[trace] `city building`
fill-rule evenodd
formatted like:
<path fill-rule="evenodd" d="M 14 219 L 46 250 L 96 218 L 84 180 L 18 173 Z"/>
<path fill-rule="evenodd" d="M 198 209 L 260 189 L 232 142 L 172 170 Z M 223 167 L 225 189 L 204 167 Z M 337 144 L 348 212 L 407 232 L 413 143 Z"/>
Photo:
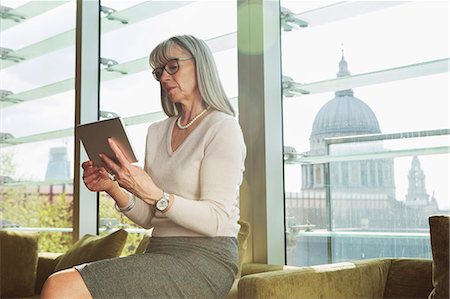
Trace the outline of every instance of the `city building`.
<path fill-rule="evenodd" d="M 65 180 L 71 178 L 70 169 L 70 162 L 68 158 L 67 148 L 64 146 L 59 147 L 54 147 L 50 149 L 49 156 L 45 178 L 45 180 Z"/>

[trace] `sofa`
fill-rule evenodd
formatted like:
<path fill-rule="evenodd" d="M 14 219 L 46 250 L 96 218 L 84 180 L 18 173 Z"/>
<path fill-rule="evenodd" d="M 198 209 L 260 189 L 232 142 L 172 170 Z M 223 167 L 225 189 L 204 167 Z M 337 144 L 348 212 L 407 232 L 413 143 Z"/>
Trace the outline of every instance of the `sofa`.
<path fill-rule="evenodd" d="M 307 267 L 294 268 L 243 276 L 238 283 L 238 298 L 347 298 L 427 298 L 433 288 L 432 281 L 432 259 L 380 259 L 382 258 Z"/>
<path fill-rule="evenodd" d="M 282 265 L 244 263 L 243 259 L 250 226 L 246 223 L 241 224 L 241 230 L 239 234 L 239 259 L 240 271 L 227 298 L 370 298 L 449 298 L 448 288 L 449 280 L 449 216 L 435 216 L 429 218 L 433 259 L 391 258 L 382 258 L 305 267 L 293 267 Z M 57 270 L 66 268 L 78 263 L 120 255 L 126 241 L 127 231 L 119 230 L 103 237 L 87 235 L 74 244 L 67 253 L 37 253 L 37 236 L 33 234 L 28 234 L 0 231 L 0 267 L 1 271 L 0 282 L 0 298 L 21 297 L 38 297 L 41 289 L 47 277 Z M 150 240 L 149 236 L 144 236 L 136 251 L 137 255 L 143 251 Z M 14 254 L 10 252 L 8 248 L 13 248 Z M 30 252 L 36 252 L 32 257 Z"/>
<path fill-rule="evenodd" d="M 66 253 L 54 253 L 38 252 L 38 243 L 39 235 L 35 233 L 16 232 L 7 230 L 0 230 L 0 298 L 38 298 L 46 279 L 54 272 L 72 267 L 82 263 L 121 256 L 122 252 L 127 240 L 128 232 L 121 229 L 104 236 L 86 235 L 72 245 Z M 244 273 L 257 273 L 263 271 L 278 270 L 284 267 L 280 265 L 263 265 L 249 269 L 242 266 L 250 230 L 249 222 L 239 221 L 241 228 L 238 234 L 239 254 L 239 271 L 228 298 L 236 298 L 238 281 L 244 268 Z M 142 254 L 151 240 L 150 236 L 145 233 L 133 254 Z"/>
<path fill-rule="evenodd" d="M 306 267 L 285 267 L 281 270 L 264 272 L 248 275 L 243 269 L 243 274 L 238 283 L 238 298 L 357 298 L 449 298 L 449 251 L 450 219 L 448 215 L 429 217 L 430 236 L 432 253 L 432 259 L 390 258 L 382 258 Z"/>

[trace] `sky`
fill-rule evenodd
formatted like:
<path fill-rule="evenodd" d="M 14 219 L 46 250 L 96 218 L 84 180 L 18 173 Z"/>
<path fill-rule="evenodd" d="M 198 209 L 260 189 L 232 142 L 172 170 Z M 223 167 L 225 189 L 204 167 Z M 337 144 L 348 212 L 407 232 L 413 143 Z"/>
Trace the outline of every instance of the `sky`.
<path fill-rule="evenodd" d="M 343 52 L 351 74 L 359 74 L 449 57 L 449 5 L 447 1 L 419 1 L 406 3 L 343 20 L 282 33 L 282 73 L 302 84 L 335 78 L 338 66 Z M 449 128 L 449 74 L 446 73 L 362 87 L 354 89 L 355 96 L 368 104 L 377 117 L 382 133 L 401 132 Z M 116 60 L 120 63 L 147 56 L 149 51 L 160 41 L 174 34 L 189 33 L 205 39 L 236 31 L 236 7 L 232 1 L 202 1 L 101 36 L 101 56 Z M 73 126 L 74 92 L 70 91 L 50 97 L 1 109 L 0 131 L 12 133 L 16 137 L 24 136 Z M 149 70 L 135 75 L 101 83 L 101 110 L 114 111 L 123 117 L 160 110 L 158 84 L 153 79 Z M 64 79 L 73 77 L 75 46 L 70 46 L 41 57 L 1 71 L 1 88 L 17 93 Z M 73 29 L 75 25 L 75 3 L 69 3 L 1 33 L 1 47 L 18 49 L 64 31 Z M 309 137 L 315 116 L 321 107 L 335 96 L 332 92 L 284 99 L 284 145 L 294 146 L 298 152 L 309 151 Z M 45 173 L 50 147 L 67 146 L 70 159 L 73 148 L 72 137 L 2 149 L 13 153 L 17 167 L 16 178 L 28 180 L 43 180 Z M 441 208 L 449 208 L 449 159 L 447 154 L 419 157 L 425 172 L 428 194 L 434 192 Z M 233 49 L 215 54 L 219 71 L 228 95 L 232 97 L 237 96 L 237 52 Z M 407 189 L 406 178 L 412 158 L 395 158 L 397 199 L 403 199 Z M 281 5 L 296 13 L 300 13 L 333 3 L 314 1 L 282 1 Z M 287 192 L 295 192 L 300 190 L 300 165 L 286 166 L 285 184 Z M 147 124 L 128 128 L 133 144 L 142 160 L 144 149 L 143 142 Z M 120 10 L 135 5 L 138 1 L 102 1 L 103 5 Z M 28 1 L 5 1 L 1 5 L 16 7 Z M 427 140 L 411 140 L 422 146 L 427 146 Z M 440 145 L 450 145 L 447 138 L 436 142 Z M 389 143 L 385 146 L 396 147 L 407 145 Z"/>

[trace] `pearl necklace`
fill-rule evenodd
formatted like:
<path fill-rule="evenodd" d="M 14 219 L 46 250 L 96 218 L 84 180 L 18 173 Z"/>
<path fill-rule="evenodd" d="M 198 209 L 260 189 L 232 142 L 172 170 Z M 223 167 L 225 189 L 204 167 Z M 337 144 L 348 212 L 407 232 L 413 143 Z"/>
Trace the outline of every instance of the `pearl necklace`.
<path fill-rule="evenodd" d="M 177 120 L 177 124 L 178 128 L 184 130 L 182 129 L 187 129 L 189 127 L 198 119 L 210 109 L 210 106 L 209 106 L 206 108 L 192 119 L 192 120 L 185 125 L 181 125 L 181 115 Z"/>

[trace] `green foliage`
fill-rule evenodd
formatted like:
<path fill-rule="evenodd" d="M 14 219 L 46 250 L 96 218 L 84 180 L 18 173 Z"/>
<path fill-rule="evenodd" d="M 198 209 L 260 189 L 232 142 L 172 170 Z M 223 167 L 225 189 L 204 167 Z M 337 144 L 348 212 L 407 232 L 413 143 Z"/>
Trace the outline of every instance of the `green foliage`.
<path fill-rule="evenodd" d="M 61 194 L 54 198 L 53 202 L 46 200 L 41 202 L 41 209 L 38 215 L 39 222 L 42 227 L 46 227 L 67 228 L 72 227 L 73 219 L 72 221 L 73 200 L 67 200 L 65 194 Z M 52 252 L 66 252 L 72 243 L 72 232 L 64 233 L 60 232 L 54 233 L 41 233 L 40 240 L 43 239 L 40 243 L 41 247 L 40 246 L 41 251 Z"/>
<path fill-rule="evenodd" d="M 61 194 L 57 194 L 50 198 L 50 196 L 39 192 L 38 187 L 15 187 L 0 187 L 0 220 L 4 221 L 8 220 L 10 225 L 16 225 L 20 227 L 53 228 L 57 229 L 64 228 L 68 229 L 72 228 L 73 201 L 71 195 Z M 105 194 L 101 193 L 100 200 L 100 219 L 102 235 L 107 234 L 119 228 L 138 228 L 134 223 L 121 213 L 118 213 L 114 208 L 113 201 Z M 66 252 L 70 247 L 72 243 L 72 232 L 65 232 L 49 231 L 47 232 L 39 232 L 40 236 L 39 241 L 39 251 L 44 252 Z M 129 233 L 127 241 L 122 255 L 133 254 L 144 234 L 142 233 Z"/>
<path fill-rule="evenodd" d="M 12 177 L 15 173 L 16 171 L 16 167 L 13 161 L 13 152 L 5 149 L 1 149 L 0 154 L 0 176 L 8 176 Z"/>
<path fill-rule="evenodd" d="M 60 194 L 54 195 L 51 199 L 46 195 L 40 193 L 36 190 L 29 190 L 25 187 L 11 187 L 7 188 L 2 188 L 0 197 L 1 211 L 0 219 L 4 220 L 8 220 L 12 223 L 22 227 L 66 228 L 72 228 L 72 198 L 68 199 L 65 194 Z M 40 232 L 39 245 L 39 251 L 48 252 L 66 252 L 72 242 L 72 236 L 71 232 L 64 233 L 62 232 Z"/>

